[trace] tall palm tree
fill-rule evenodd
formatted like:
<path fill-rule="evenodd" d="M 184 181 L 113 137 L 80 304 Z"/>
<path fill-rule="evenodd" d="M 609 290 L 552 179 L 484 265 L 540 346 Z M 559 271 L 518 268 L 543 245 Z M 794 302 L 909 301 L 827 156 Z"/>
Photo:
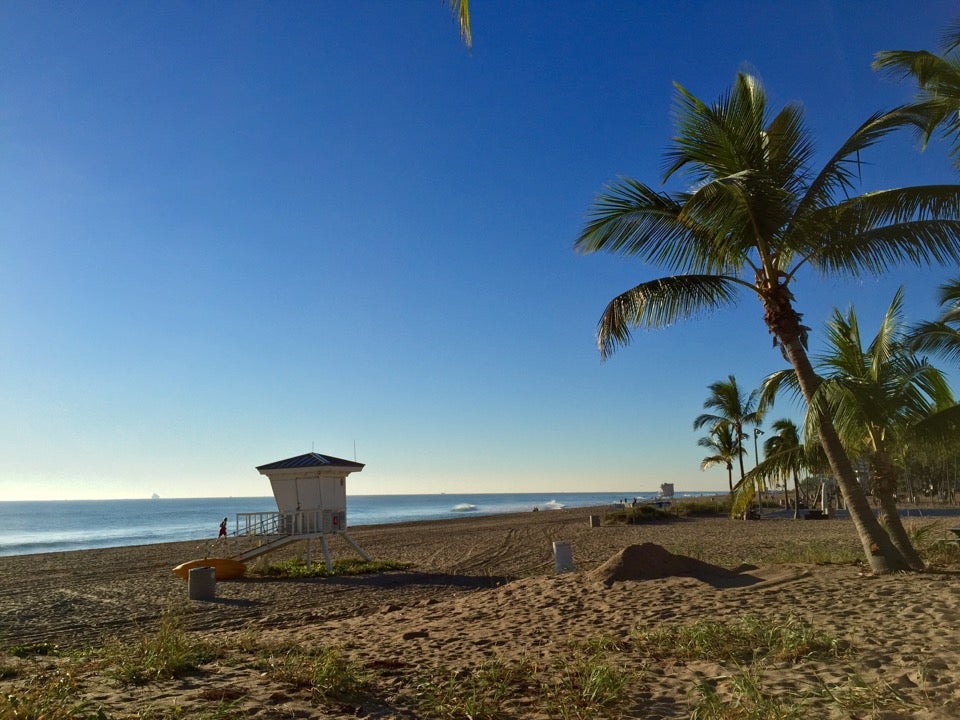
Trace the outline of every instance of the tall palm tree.
<path fill-rule="evenodd" d="M 944 374 L 923 359 L 917 359 L 907 344 L 902 310 L 903 288 L 896 293 L 882 320 L 877 334 L 865 348 L 862 341 L 857 316 L 852 307 L 845 314 L 835 310 L 827 326 L 827 351 L 817 358 L 817 372 L 823 379 L 810 406 L 809 421 L 814 429 L 823 408 L 827 408 L 849 453 L 865 459 L 869 463 L 874 493 L 880 508 L 880 520 L 897 548 L 914 569 L 922 569 L 923 564 L 912 545 L 901 521 L 896 503 L 897 485 L 911 428 L 940 410 L 955 404 Z M 779 374 L 786 382 L 793 382 L 795 376 L 787 370 Z M 776 385 L 776 373 L 769 378 L 765 389 Z"/>
<path fill-rule="evenodd" d="M 789 104 L 770 118 L 763 88 L 755 77 L 740 73 L 730 91 L 710 106 L 677 84 L 676 134 L 667 152 L 666 180 L 685 170 L 689 184 L 686 190 L 665 193 L 630 178 L 606 187 L 596 200 L 575 246 L 581 252 L 603 251 L 633 256 L 673 271 L 673 275 L 639 284 L 611 300 L 598 323 L 598 345 L 603 358 L 631 340 L 631 328 L 658 328 L 733 302 L 739 290 L 746 290 L 762 302 L 765 324 L 796 373 L 805 399 L 812 398 L 819 383 L 806 352 L 808 330 L 795 306 L 791 286 L 802 268 L 828 275 L 881 273 L 897 262 L 960 261 L 960 185 L 908 187 L 857 195 L 853 192 L 862 153 L 890 132 L 913 121 L 909 114 L 897 110 L 869 117 L 816 172 L 810 171 L 814 148 L 799 105 Z M 826 409 L 819 425 L 820 439 L 852 517 L 871 568 L 878 573 L 908 569 L 908 564 L 872 513 Z"/>
<path fill-rule="evenodd" d="M 743 450 L 741 441 L 736 435 L 730 423 L 719 423 L 714 426 L 709 435 L 698 439 L 698 445 L 707 449 L 713 453 L 704 458 L 701 462 L 700 468 L 702 471 L 719 464 L 723 464 L 728 472 L 728 482 L 731 496 L 733 495 L 734 487 L 732 478 L 733 462 L 735 458 L 740 457 L 742 466 L 742 458 Z"/>
<path fill-rule="evenodd" d="M 960 20 L 947 28 L 942 41 L 942 57 L 925 50 L 914 51 L 900 50 L 877 52 L 873 67 L 905 78 L 912 77 L 919 85 L 919 96 L 915 108 L 919 115 L 917 123 L 920 127 L 924 143 L 939 129 L 950 144 L 955 165 L 960 167 L 960 65 Z"/>
<path fill-rule="evenodd" d="M 695 430 L 708 426 L 729 425 L 740 452 L 738 452 L 740 474 L 741 480 L 745 473 L 743 461 L 744 450 L 742 441 L 747 437 L 743 425 L 756 424 L 761 420 L 757 408 L 757 391 L 752 391 L 746 396 L 738 385 L 735 376 L 731 374 L 726 381 L 718 381 L 709 385 L 710 394 L 704 402 L 704 409 L 714 411 L 699 415 L 694 421 L 693 426 Z"/>

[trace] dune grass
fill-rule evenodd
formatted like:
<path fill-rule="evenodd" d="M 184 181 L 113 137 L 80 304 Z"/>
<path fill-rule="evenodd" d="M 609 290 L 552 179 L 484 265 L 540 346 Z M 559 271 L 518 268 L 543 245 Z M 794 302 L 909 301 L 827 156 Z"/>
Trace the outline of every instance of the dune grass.
<path fill-rule="evenodd" d="M 103 656 L 108 668 L 108 676 L 123 684 L 140 684 L 160 679 L 178 678 L 197 670 L 199 666 L 216 658 L 219 652 L 214 645 L 187 632 L 184 627 L 182 614 L 175 610 L 168 610 L 162 614 L 156 630 L 145 634 L 134 642 L 115 640 L 104 648 Z"/>
<path fill-rule="evenodd" d="M 325 563 L 321 562 L 314 562 L 308 567 L 304 558 L 298 557 L 274 562 L 261 571 L 264 576 L 279 578 L 296 578 L 361 575 L 381 572 L 403 570 L 411 567 L 411 563 L 403 563 L 387 560 L 365 560 L 358 558 L 346 558 L 333 561 L 333 568 L 331 572 L 327 570 Z"/>
<path fill-rule="evenodd" d="M 719 499 L 689 499 L 675 501 L 661 508 L 652 503 L 642 503 L 606 513 L 603 519 L 604 525 L 641 524 L 662 521 L 670 521 L 690 517 L 717 517 L 730 516 L 730 502 L 727 498 Z"/>

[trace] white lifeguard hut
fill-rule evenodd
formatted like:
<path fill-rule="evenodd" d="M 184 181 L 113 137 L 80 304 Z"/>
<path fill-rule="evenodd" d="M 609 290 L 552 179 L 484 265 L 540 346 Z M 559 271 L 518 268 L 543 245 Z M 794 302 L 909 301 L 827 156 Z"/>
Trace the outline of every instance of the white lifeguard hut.
<path fill-rule="evenodd" d="M 306 541 L 306 560 L 309 566 L 311 541 L 318 538 L 321 542 L 328 571 L 333 569 L 327 537 L 334 534 L 342 535 L 364 559 L 369 560 L 368 554 L 347 534 L 346 478 L 350 473 L 362 471 L 364 464 L 312 452 L 257 467 L 258 471 L 269 479 L 277 507 L 277 512 L 241 513 L 237 515 L 236 536 L 255 536 L 267 542 L 236 556 L 237 560 L 245 561 L 300 540 Z"/>

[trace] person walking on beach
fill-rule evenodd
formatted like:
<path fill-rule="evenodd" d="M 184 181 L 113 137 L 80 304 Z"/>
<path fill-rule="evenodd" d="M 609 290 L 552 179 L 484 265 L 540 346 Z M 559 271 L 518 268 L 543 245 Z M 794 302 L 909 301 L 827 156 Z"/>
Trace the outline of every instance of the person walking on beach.
<path fill-rule="evenodd" d="M 228 518 L 225 516 L 220 524 L 219 529 L 218 540 L 222 538 L 227 538 L 227 528 Z"/>

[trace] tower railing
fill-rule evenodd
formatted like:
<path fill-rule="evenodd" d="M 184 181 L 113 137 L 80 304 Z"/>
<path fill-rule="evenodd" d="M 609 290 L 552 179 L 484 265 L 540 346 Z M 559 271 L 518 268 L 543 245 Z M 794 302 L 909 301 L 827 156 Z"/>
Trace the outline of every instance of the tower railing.
<path fill-rule="evenodd" d="M 346 530 L 346 513 L 342 511 L 334 511 L 326 509 L 311 509 L 294 511 L 241 513 L 237 513 L 235 536 L 254 536 L 315 535 L 326 533 L 339 532 Z"/>

